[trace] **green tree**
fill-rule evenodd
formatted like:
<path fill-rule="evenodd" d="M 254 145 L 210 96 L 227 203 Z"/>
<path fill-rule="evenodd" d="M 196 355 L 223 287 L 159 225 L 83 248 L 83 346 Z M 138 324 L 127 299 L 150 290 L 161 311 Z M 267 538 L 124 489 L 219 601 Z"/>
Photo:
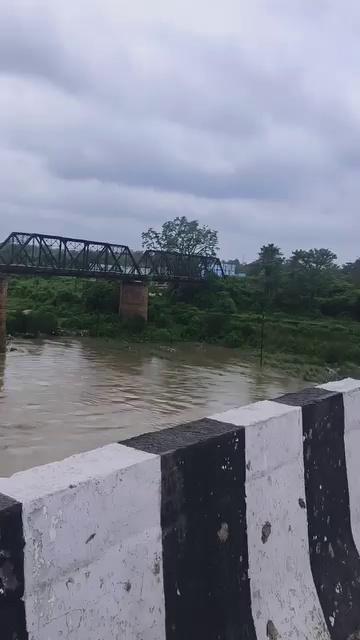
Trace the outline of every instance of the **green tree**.
<path fill-rule="evenodd" d="M 281 249 L 277 246 L 272 243 L 262 246 L 259 252 L 258 257 L 258 261 L 263 265 L 277 263 L 283 263 L 284 259 Z"/>
<path fill-rule="evenodd" d="M 284 261 L 284 257 L 279 247 L 271 243 L 270 244 L 262 246 L 259 252 L 257 261 L 253 265 L 253 273 L 260 277 L 260 283 L 261 281 L 267 305 L 271 302 L 280 285 L 282 268 Z"/>
<path fill-rule="evenodd" d="M 295 250 L 290 258 L 290 262 L 293 266 L 318 271 L 324 271 L 336 268 L 337 255 L 329 249 L 324 248 L 316 249 L 317 248 L 309 250 Z"/>
<path fill-rule="evenodd" d="M 161 231 L 157 231 L 151 228 L 142 233 L 142 244 L 144 248 L 151 250 L 159 250 L 179 253 L 191 255 L 216 255 L 218 248 L 218 232 L 211 229 L 205 225 L 201 226 L 198 221 L 194 220 L 190 221 L 184 216 L 165 222 L 162 226 Z"/>
<path fill-rule="evenodd" d="M 293 252 L 288 264 L 290 283 L 290 289 L 294 295 L 298 297 L 304 307 L 314 307 L 315 298 L 322 297 L 328 295 L 334 283 L 334 279 L 338 272 L 338 268 L 336 262 L 337 256 L 330 249 L 321 248 L 319 249 L 304 250 L 300 249 Z"/>

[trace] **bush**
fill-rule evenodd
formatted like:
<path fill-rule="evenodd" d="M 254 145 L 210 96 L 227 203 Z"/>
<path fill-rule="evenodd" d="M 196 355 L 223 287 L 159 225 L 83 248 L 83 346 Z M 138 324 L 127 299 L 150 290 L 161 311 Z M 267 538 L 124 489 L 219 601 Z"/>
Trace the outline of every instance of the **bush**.
<path fill-rule="evenodd" d="M 202 337 L 206 339 L 207 338 L 216 338 L 224 335 L 228 331 L 230 322 L 229 316 L 226 315 L 226 314 L 213 312 L 209 313 L 203 315 L 202 330 Z"/>
<path fill-rule="evenodd" d="M 39 333 L 47 335 L 54 335 L 58 329 L 58 323 L 56 315 L 51 310 L 45 309 L 40 309 L 25 313 L 19 310 L 14 312 L 9 312 L 7 316 L 7 331 L 11 334 L 26 333 L 34 335 L 38 335 Z"/>
<path fill-rule="evenodd" d="M 26 320 L 26 333 L 34 334 L 38 334 L 40 333 L 48 335 L 52 335 L 56 333 L 58 328 L 58 323 L 56 315 L 52 311 L 44 310 L 40 310 L 33 311 L 25 316 Z"/>
<path fill-rule="evenodd" d="M 170 305 L 168 300 L 161 297 L 149 297 L 149 322 L 153 323 L 157 326 L 165 326 L 164 323 L 168 321 L 169 313 L 169 307 Z"/>
<path fill-rule="evenodd" d="M 8 312 L 6 320 L 7 330 L 9 334 L 15 335 L 19 333 L 26 333 L 26 317 L 23 312 L 18 310 L 14 312 Z"/>
<path fill-rule="evenodd" d="M 167 329 L 152 329 L 147 332 L 147 336 L 150 341 L 155 342 L 166 343 L 170 343 L 174 341 L 175 337 L 172 332 Z"/>
<path fill-rule="evenodd" d="M 140 334 L 144 332 L 146 325 L 146 320 L 141 316 L 135 316 L 133 317 L 128 319 L 124 321 L 123 320 L 123 325 L 124 329 L 130 333 L 136 334 Z"/>
<path fill-rule="evenodd" d="M 65 288 L 59 290 L 56 294 L 55 300 L 56 306 L 62 306 L 67 307 L 81 304 L 82 300 L 81 296 L 77 292 L 70 289 Z"/>
<path fill-rule="evenodd" d="M 165 313 L 159 313 L 154 321 L 155 326 L 156 326 L 159 328 L 165 328 L 169 326 L 169 318 L 167 314 Z"/>
<path fill-rule="evenodd" d="M 91 311 L 104 312 L 110 313 L 117 311 L 119 303 L 119 286 L 114 283 L 102 281 L 103 282 L 85 282 L 83 288 L 83 298 L 86 308 Z"/>
<path fill-rule="evenodd" d="M 323 356 L 326 362 L 330 364 L 335 364 L 344 361 L 344 345 L 337 343 L 331 343 L 324 348 Z"/>
<path fill-rule="evenodd" d="M 236 313 L 237 309 L 236 305 L 234 301 L 228 292 L 220 292 L 216 299 L 216 303 L 215 308 L 224 313 L 228 314 L 232 314 Z"/>
<path fill-rule="evenodd" d="M 358 365 L 360 364 L 360 347 L 353 347 L 349 355 L 349 361 L 354 363 Z"/>
<path fill-rule="evenodd" d="M 198 315 L 194 315 L 189 323 L 180 327 L 180 335 L 181 339 L 189 341 L 194 340 L 200 340 L 202 337 L 202 328 L 203 326 L 201 317 Z"/>
<path fill-rule="evenodd" d="M 228 347 L 233 348 L 241 347 L 243 345 L 243 341 L 241 335 L 233 331 L 226 335 L 223 342 L 224 342 L 224 346 Z"/>

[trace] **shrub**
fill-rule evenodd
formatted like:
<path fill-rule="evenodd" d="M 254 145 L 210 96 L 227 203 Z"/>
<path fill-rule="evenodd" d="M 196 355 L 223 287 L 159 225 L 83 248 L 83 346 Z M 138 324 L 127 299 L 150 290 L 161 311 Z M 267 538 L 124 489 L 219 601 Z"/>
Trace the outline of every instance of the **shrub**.
<path fill-rule="evenodd" d="M 257 328 L 253 325 L 249 323 L 244 323 L 241 328 L 242 335 L 245 341 L 248 342 L 252 342 L 253 338 L 257 336 L 258 332 Z"/>
<path fill-rule="evenodd" d="M 194 315 L 189 323 L 180 327 L 180 337 L 184 340 L 189 340 L 187 341 L 196 340 L 200 340 L 203 334 L 202 329 L 203 326 L 201 317 L 197 315 Z"/>
<path fill-rule="evenodd" d="M 344 361 L 344 345 L 340 343 L 333 342 L 327 345 L 326 345 L 324 349 L 323 356 L 326 362 L 330 364 L 335 364 Z"/>
<path fill-rule="evenodd" d="M 18 310 L 19 311 L 11 312 L 11 311 L 7 313 L 6 326 L 7 324 L 7 333 L 14 335 L 20 333 L 26 333 L 26 316 L 22 311 Z"/>
<path fill-rule="evenodd" d="M 242 336 L 237 333 L 233 331 L 233 332 L 228 333 L 225 337 L 223 342 L 226 347 L 234 348 L 241 347 L 243 343 Z"/>
<path fill-rule="evenodd" d="M 151 329 L 151 330 L 147 332 L 147 336 L 150 341 L 155 342 L 166 343 L 173 342 L 175 337 L 172 332 L 167 329 Z"/>
<path fill-rule="evenodd" d="M 125 330 L 129 331 L 129 333 L 138 334 L 142 333 L 145 329 L 146 325 L 146 320 L 141 316 L 137 315 L 133 317 L 123 321 L 123 326 Z"/>
<path fill-rule="evenodd" d="M 41 334 L 51 335 L 55 334 L 58 328 L 58 323 L 56 315 L 52 311 L 44 310 L 40 309 L 32 312 L 25 316 L 26 320 L 26 332 L 32 334 L 36 334 L 43 333 Z"/>
<path fill-rule="evenodd" d="M 35 335 L 40 333 L 48 335 L 52 335 L 56 333 L 58 329 L 58 323 L 56 315 L 51 310 L 45 309 L 39 309 L 25 313 L 19 310 L 14 312 L 9 312 L 7 316 L 7 330 L 9 334 L 27 333 Z"/>
<path fill-rule="evenodd" d="M 202 326 L 202 334 L 204 338 L 214 338 L 219 337 L 223 335 L 227 332 L 229 325 L 229 318 L 226 314 L 220 313 L 211 312 L 203 315 L 203 319 Z"/>
<path fill-rule="evenodd" d="M 232 314 L 236 313 L 237 309 L 236 305 L 234 301 L 228 292 L 219 292 L 218 296 L 216 297 L 216 301 L 215 308 L 224 313 L 228 314 Z"/>
<path fill-rule="evenodd" d="M 81 304 L 82 300 L 81 296 L 75 291 L 68 289 L 64 288 L 59 290 L 56 294 L 55 300 L 56 306 L 63 306 L 67 307 Z"/>
<path fill-rule="evenodd" d="M 103 282 L 85 282 L 83 288 L 83 298 L 85 305 L 90 311 L 105 312 L 114 312 L 117 310 L 119 302 L 119 287 L 114 283 L 101 281 Z"/>

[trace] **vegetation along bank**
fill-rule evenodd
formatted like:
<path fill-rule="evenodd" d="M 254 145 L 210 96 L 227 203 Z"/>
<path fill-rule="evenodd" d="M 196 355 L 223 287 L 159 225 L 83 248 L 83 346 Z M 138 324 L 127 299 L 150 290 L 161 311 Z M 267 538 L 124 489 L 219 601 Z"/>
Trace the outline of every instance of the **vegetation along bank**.
<path fill-rule="evenodd" d="M 234 275 L 223 280 L 215 276 L 200 285 L 150 286 L 148 325 L 140 318 L 124 321 L 118 315 L 119 283 L 71 278 L 11 278 L 9 288 L 8 333 L 12 335 L 85 335 L 121 340 L 125 343 L 140 341 L 168 344 L 185 341 L 217 344 L 240 349 L 259 358 L 262 351 L 266 363 L 301 367 L 305 364 L 309 377 L 320 368 L 330 372 L 360 374 L 360 259 L 342 266 L 337 264 L 335 255 L 328 249 L 296 250 L 286 260 L 278 246 L 270 244 L 262 247 L 256 260 L 249 264 L 242 264 L 237 260 L 228 261 Z M 193 221 L 178 218 L 164 224 L 160 234 L 151 229 L 143 235 L 143 247 L 214 254 L 217 249 L 217 234 Z"/>

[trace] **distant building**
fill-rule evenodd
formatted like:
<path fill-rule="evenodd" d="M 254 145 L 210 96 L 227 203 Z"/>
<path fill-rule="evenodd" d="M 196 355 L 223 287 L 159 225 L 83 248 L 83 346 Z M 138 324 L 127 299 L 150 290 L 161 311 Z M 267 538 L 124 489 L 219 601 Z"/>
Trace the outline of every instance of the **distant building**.
<path fill-rule="evenodd" d="M 230 276 L 235 276 L 236 274 L 236 265 L 233 263 L 222 261 L 222 265 L 225 275 Z"/>
<path fill-rule="evenodd" d="M 237 277 L 242 278 L 246 277 L 246 273 L 244 272 L 240 272 L 239 269 L 239 265 L 238 261 L 222 261 L 222 265 L 223 269 L 225 275 L 233 277 Z"/>

